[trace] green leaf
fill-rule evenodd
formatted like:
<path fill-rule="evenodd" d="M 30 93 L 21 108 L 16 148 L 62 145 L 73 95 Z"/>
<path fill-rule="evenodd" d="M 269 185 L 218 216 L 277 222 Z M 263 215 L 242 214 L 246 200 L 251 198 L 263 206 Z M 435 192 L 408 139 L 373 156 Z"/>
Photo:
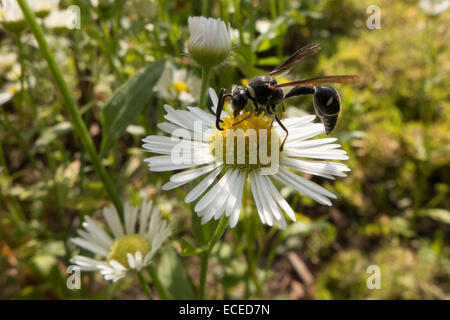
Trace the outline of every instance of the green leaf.
<path fill-rule="evenodd" d="M 282 28 L 286 28 L 288 26 L 292 24 L 292 19 L 293 18 L 288 15 L 284 15 L 276 18 L 272 23 L 268 30 L 264 33 L 258 36 L 252 44 L 252 48 L 254 52 L 258 52 L 261 50 L 261 46 L 264 42 L 264 41 L 278 37 L 282 35 L 278 32 L 278 29 Z"/>
<path fill-rule="evenodd" d="M 288 237 L 294 235 L 307 235 L 311 233 L 313 231 L 318 229 L 322 229 L 326 228 L 329 224 L 328 222 L 319 220 L 317 221 L 308 222 L 302 221 L 297 221 L 289 225 L 286 230 L 283 231 L 283 237 Z"/>
<path fill-rule="evenodd" d="M 157 270 L 159 279 L 164 286 L 169 292 L 173 298 L 178 300 L 183 299 L 194 299 L 194 293 L 191 286 L 182 263 L 174 250 L 170 249 L 164 252 L 161 256 L 158 266 Z"/>
<path fill-rule="evenodd" d="M 216 229 L 219 222 L 218 220 L 211 220 L 207 223 L 203 225 L 201 223 L 201 218 L 197 216 L 198 215 L 194 213 L 192 216 L 192 225 L 193 233 L 197 241 L 198 241 L 203 245 L 204 245 L 208 244 L 212 237 Z"/>
<path fill-rule="evenodd" d="M 435 208 L 431 208 L 433 209 L 424 209 L 419 211 L 419 216 L 428 217 L 435 220 L 443 223 L 450 224 L 450 211 L 443 209 Z"/>
<path fill-rule="evenodd" d="M 183 239 L 185 238 L 181 239 L 181 252 L 183 256 L 191 256 L 196 255 L 204 251 L 204 249 L 195 247 L 189 242 L 185 239 Z"/>
<path fill-rule="evenodd" d="M 165 60 L 158 60 L 139 71 L 124 84 L 123 84 L 106 104 L 102 111 L 103 121 L 103 133 L 101 149 L 101 155 L 105 155 L 108 150 L 112 145 L 114 141 L 118 139 L 130 124 L 134 122 L 137 117 L 153 95 L 153 88 L 158 81 L 164 69 L 165 64 Z"/>
<path fill-rule="evenodd" d="M 47 146 L 56 139 L 60 135 L 69 132 L 73 130 L 73 126 L 70 122 L 66 121 L 65 121 L 46 129 L 36 141 L 34 145 L 31 150 L 31 154 L 35 154 L 40 151 L 46 146 Z"/>

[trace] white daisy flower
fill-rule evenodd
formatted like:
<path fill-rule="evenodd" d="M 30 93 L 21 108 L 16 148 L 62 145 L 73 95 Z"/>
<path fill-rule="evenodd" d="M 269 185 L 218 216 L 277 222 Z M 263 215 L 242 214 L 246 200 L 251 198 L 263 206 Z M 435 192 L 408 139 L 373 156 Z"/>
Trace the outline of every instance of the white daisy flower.
<path fill-rule="evenodd" d="M 16 0 L 3 0 L 0 3 L 0 22 L 7 31 L 14 32 L 19 32 L 23 30 L 26 26 L 26 22 L 21 9 Z"/>
<path fill-rule="evenodd" d="M 97 7 L 107 7 L 111 6 L 114 2 L 114 0 L 92 0 L 90 1 L 92 5 L 92 6 Z"/>
<path fill-rule="evenodd" d="M 18 0 L 2 0 L 0 3 L 0 22 L 5 28 L 7 30 L 11 32 L 19 32 L 23 30 L 26 26 L 26 22 L 21 9 L 17 1 Z M 60 0 L 28 0 L 27 2 L 31 10 L 39 17 L 44 17 L 54 10 L 58 8 Z"/>
<path fill-rule="evenodd" d="M 77 265 L 84 271 L 100 271 L 106 280 L 116 281 L 124 277 L 128 271 L 133 270 L 139 271 L 150 264 L 155 253 L 170 234 L 170 228 L 167 222 L 161 218 L 159 211 L 155 207 L 152 211 L 152 201 L 142 203 L 143 204 L 139 213 L 137 208 L 125 203 L 124 212 L 125 227 L 123 227 L 119 216 L 114 206 L 103 208 L 103 215 L 113 235 L 111 235 L 100 228 L 94 220 L 88 216 L 85 216 L 84 228 L 77 231 L 79 237 L 71 239 L 74 244 L 93 253 L 102 258 L 96 259 L 84 256 L 76 256 L 71 259 L 71 262 Z"/>
<path fill-rule="evenodd" d="M 1 55 L 2 59 L 0 59 L 0 74 L 2 74 L 2 75 L 8 71 L 16 64 L 17 64 L 18 58 L 16 53 L 15 52 L 11 52 L 7 50 L 9 48 L 5 48 L 5 50 L 1 50 L 0 53 L 0 57 Z"/>
<path fill-rule="evenodd" d="M 244 184 L 249 180 L 259 216 L 262 223 L 272 226 L 277 221 L 283 229 L 287 226 L 283 211 L 291 220 L 295 221 L 294 211 L 275 187 L 273 180 L 279 181 L 322 204 L 332 206 L 329 198 L 336 199 L 335 195 L 313 182 L 293 172 L 289 169 L 334 180 L 334 176 L 345 177 L 349 168 L 341 163 L 326 161 L 314 161 L 306 159 L 339 160 L 347 160 L 348 156 L 339 144 L 335 144 L 336 138 L 310 139 L 324 133 L 325 129 L 322 123 L 313 123 L 315 115 L 286 119 L 282 121 L 290 133 L 282 151 L 278 154 L 280 143 L 285 135 L 284 131 L 269 119 L 263 116 L 243 114 L 234 119 L 224 112 L 222 116 L 224 130 L 220 131 L 215 128 L 215 116 L 196 107 L 189 107 L 185 110 L 176 110 L 165 104 L 166 113 L 165 118 L 168 122 L 158 124 L 159 129 L 172 136 L 149 136 L 143 139 L 143 146 L 147 151 L 161 155 L 145 159 L 151 171 L 168 171 L 188 169 L 171 176 L 170 181 L 162 186 L 163 191 L 173 189 L 206 175 L 185 197 L 185 202 L 190 203 L 199 199 L 193 210 L 202 218 L 202 223 L 206 223 L 213 218 L 217 220 L 224 214 L 230 218 L 229 223 L 232 229 L 238 222 L 243 194 Z M 242 129 L 245 135 L 245 145 L 240 154 L 235 151 L 239 144 L 232 146 L 224 143 L 226 136 L 238 131 Z M 267 132 L 265 145 L 272 155 L 279 155 L 278 159 L 274 156 L 275 161 L 270 163 L 262 158 L 264 137 L 262 128 Z M 214 90 L 210 89 L 210 95 L 213 102 L 213 112 L 217 107 L 218 99 Z M 258 138 L 250 143 L 250 129 L 254 129 Z M 249 150 L 257 151 L 253 161 Z M 275 163 L 277 170 L 270 170 Z M 251 147 L 256 140 L 256 149 Z"/>
<path fill-rule="evenodd" d="M 419 5 L 420 9 L 426 13 L 426 14 L 434 16 L 434 15 L 438 15 L 446 11 L 450 6 L 450 0 L 421 0 L 420 2 L 419 0 Z"/>
<path fill-rule="evenodd" d="M 0 88 L 0 106 L 1 106 L 13 98 L 16 93 L 20 91 L 20 84 L 18 83 L 9 83 L 4 86 L 5 87 Z"/>
<path fill-rule="evenodd" d="M 189 37 L 187 45 L 188 52 L 195 62 L 205 68 L 211 68 L 222 64 L 227 58 L 231 49 L 231 29 L 229 25 L 228 26 L 220 19 L 208 18 L 201 16 L 197 17 L 188 17 Z"/>
<path fill-rule="evenodd" d="M 195 102 L 196 100 L 193 96 L 197 96 L 199 91 L 200 91 L 201 81 L 198 77 L 191 75 L 189 77 L 187 72 L 184 68 L 179 69 L 168 62 L 160 78 L 154 88 L 155 91 L 160 98 L 168 100 L 178 100 L 186 104 Z"/>
<path fill-rule="evenodd" d="M 59 4 L 60 0 L 30 0 L 32 1 L 28 1 L 30 7 L 34 12 L 37 16 L 42 18 L 46 16 L 52 11 L 58 9 Z"/>
<path fill-rule="evenodd" d="M 73 12 L 72 12 L 68 10 L 54 10 L 56 11 L 52 11 L 44 20 L 44 23 L 47 28 L 56 29 L 61 29 L 65 28 L 70 29 L 74 27 L 75 25 L 75 18 Z"/>

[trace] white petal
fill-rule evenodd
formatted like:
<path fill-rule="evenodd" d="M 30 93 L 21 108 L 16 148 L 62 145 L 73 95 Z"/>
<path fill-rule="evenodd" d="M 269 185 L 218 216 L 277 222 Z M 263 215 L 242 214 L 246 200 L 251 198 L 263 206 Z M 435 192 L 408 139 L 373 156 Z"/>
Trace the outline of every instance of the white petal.
<path fill-rule="evenodd" d="M 127 258 L 128 264 L 130 268 L 131 269 L 135 269 L 136 265 L 135 264 L 135 260 L 133 255 L 129 253 L 126 254 Z"/>
<path fill-rule="evenodd" d="M 111 207 L 105 207 L 103 210 L 103 215 L 105 218 L 109 227 L 113 233 L 116 239 L 124 235 L 123 228 L 118 214 L 116 210 L 113 206 L 109 206 Z"/>
<path fill-rule="evenodd" d="M 257 209 L 258 214 L 262 223 L 265 224 L 267 224 L 266 223 L 262 207 L 262 204 L 259 198 L 259 193 L 258 195 L 257 188 L 255 182 L 255 174 L 253 173 L 252 172 L 249 176 L 250 181 L 251 185 L 251 188 L 253 196 Z"/>
<path fill-rule="evenodd" d="M 326 144 L 331 143 L 337 140 L 337 138 L 321 138 L 323 139 L 318 139 L 303 141 L 298 141 L 294 143 L 290 142 L 286 142 L 285 147 L 286 148 L 295 148 L 300 149 L 313 147 Z"/>
<path fill-rule="evenodd" d="M 214 113 L 216 113 L 218 104 L 218 97 L 214 89 L 213 88 L 209 88 L 208 91 L 213 104 L 212 108 L 211 108 Z"/>
<path fill-rule="evenodd" d="M 74 256 L 74 257 L 70 259 L 70 262 L 74 264 L 79 266 L 82 271 L 94 271 L 98 270 L 98 265 L 103 263 L 102 261 L 96 260 L 88 257 L 82 256 Z"/>
<path fill-rule="evenodd" d="M 135 228 L 137 219 L 138 209 L 139 208 L 131 206 L 128 202 L 127 204 L 126 202 L 124 210 L 125 214 L 124 216 L 125 218 L 125 228 L 126 234 L 130 235 L 135 233 Z"/>
<path fill-rule="evenodd" d="M 140 215 L 139 230 L 139 234 L 142 235 L 147 231 L 146 229 L 152 206 L 152 201 L 143 201 L 143 203 L 141 209 Z"/>
<path fill-rule="evenodd" d="M 201 211 L 212 201 L 218 196 L 221 194 L 216 193 L 223 188 L 222 187 L 227 183 L 227 182 L 233 171 L 234 170 L 228 170 L 220 180 L 200 199 L 200 201 L 196 204 L 195 209 L 196 212 Z"/>
<path fill-rule="evenodd" d="M 304 125 L 312 122 L 316 117 L 315 115 L 306 115 L 306 116 L 291 118 L 287 118 L 283 120 L 282 121 L 282 122 L 288 130 L 299 128 L 303 127 Z M 274 122 L 274 126 L 278 126 L 278 124 Z"/>
<path fill-rule="evenodd" d="M 237 191 L 238 196 L 235 203 L 234 207 L 230 215 L 230 223 L 229 221 L 230 228 L 234 228 L 236 226 L 239 219 L 241 206 L 242 204 L 243 191 L 245 183 L 246 178 L 246 174 L 239 172 L 239 178 L 237 186 L 238 192 Z"/>
<path fill-rule="evenodd" d="M 215 116 L 209 113 L 208 113 L 197 107 L 188 107 L 188 110 L 192 112 L 193 113 L 206 124 L 210 127 L 211 127 L 214 125 L 215 121 Z"/>
<path fill-rule="evenodd" d="M 265 222 L 270 226 L 274 225 L 273 224 L 273 219 L 272 215 L 270 211 L 270 207 L 266 200 L 265 196 L 261 189 L 261 186 L 257 178 L 257 174 L 255 172 L 254 177 L 254 188 L 260 203 L 260 207 L 262 211 L 262 213 L 264 217 Z"/>
<path fill-rule="evenodd" d="M 266 185 L 271 193 L 271 194 L 273 198 L 289 217 L 294 221 L 296 221 L 295 213 L 294 212 L 291 207 L 287 202 L 281 195 L 272 182 L 269 177 L 265 176 L 262 176 L 263 180 L 264 180 Z"/>
<path fill-rule="evenodd" d="M 191 181 L 205 174 L 210 172 L 223 164 L 221 163 L 215 163 L 213 164 L 185 171 L 175 174 L 170 177 L 171 182 L 181 182 L 186 183 Z"/>
<path fill-rule="evenodd" d="M 82 225 L 86 228 L 85 229 L 92 233 L 98 241 L 107 249 L 113 244 L 113 241 L 109 235 L 97 225 L 93 219 L 88 216 L 85 216 L 85 218 L 86 222 Z"/>
<path fill-rule="evenodd" d="M 223 166 L 220 166 L 212 172 L 193 189 L 186 195 L 185 200 L 186 203 L 189 203 L 197 199 L 202 193 L 206 191 L 208 187 L 212 184 L 218 175 L 219 175 L 223 168 Z"/>
<path fill-rule="evenodd" d="M 177 170 L 189 168 L 200 165 L 210 163 L 215 161 L 215 157 L 211 154 L 204 154 L 202 157 L 194 156 L 193 159 L 180 159 L 180 163 L 172 163 L 172 156 L 156 156 L 143 160 L 149 164 L 149 169 L 156 172 Z"/>
<path fill-rule="evenodd" d="M 278 173 L 274 175 L 273 176 L 273 177 L 289 186 L 306 195 L 312 199 L 322 204 L 330 206 L 332 205 L 329 199 L 309 188 L 295 179 L 293 179 L 290 175 L 285 172 L 289 171 L 285 169 L 281 167 L 280 166 Z"/>
<path fill-rule="evenodd" d="M 338 163 L 321 161 L 307 161 L 286 157 L 282 157 L 281 162 L 282 164 L 291 168 L 297 170 L 315 175 L 328 177 L 331 175 L 344 177 L 347 175 L 342 172 L 351 170 L 346 166 L 342 164 Z"/>
<path fill-rule="evenodd" d="M 202 225 L 208 221 L 214 216 L 220 217 L 225 209 L 227 199 L 231 192 L 231 189 L 235 182 L 237 175 L 238 171 L 233 169 L 230 170 L 231 173 L 225 182 L 222 185 L 220 182 L 216 184 L 216 190 L 210 189 L 213 191 L 212 196 L 216 196 L 213 202 L 212 200 L 208 206 L 197 211 L 202 211 L 203 209 L 207 209 L 205 214 L 202 217 Z"/>
<path fill-rule="evenodd" d="M 265 182 L 260 175 L 255 175 L 256 181 L 258 185 L 258 188 L 263 197 L 263 203 L 265 202 L 266 205 L 269 212 L 272 216 L 277 221 L 281 219 L 282 214 L 277 204 L 273 199 L 271 194 L 266 185 Z"/>
<path fill-rule="evenodd" d="M 139 251 L 138 250 L 135 254 L 135 264 L 136 270 L 140 271 L 142 268 L 142 253 Z"/>
<path fill-rule="evenodd" d="M 108 250 L 106 250 L 102 247 L 94 243 L 86 241 L 85 239 L 80 238 L 76 237 L 78 238 L 72 238 L 71 241 L 75 244 L 79 246 L 96 254 L 98 254 L 105 257 L 108 255 Z"/>

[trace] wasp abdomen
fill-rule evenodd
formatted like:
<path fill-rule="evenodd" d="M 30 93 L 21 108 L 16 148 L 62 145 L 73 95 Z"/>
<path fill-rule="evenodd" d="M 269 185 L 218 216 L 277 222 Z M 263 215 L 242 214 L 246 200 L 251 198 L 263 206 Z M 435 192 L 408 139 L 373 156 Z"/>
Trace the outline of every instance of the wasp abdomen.
<path fill-rule="evenodd" d="M 336 126 L 340 110 L 341 101 L 338 92 L 333 88 L 329 86 L 318 86 L 314 95 L 314 107 L 317 115 L 318 115 L 325 127 L 326 133 L 328 135 L 333 131 Z"/>

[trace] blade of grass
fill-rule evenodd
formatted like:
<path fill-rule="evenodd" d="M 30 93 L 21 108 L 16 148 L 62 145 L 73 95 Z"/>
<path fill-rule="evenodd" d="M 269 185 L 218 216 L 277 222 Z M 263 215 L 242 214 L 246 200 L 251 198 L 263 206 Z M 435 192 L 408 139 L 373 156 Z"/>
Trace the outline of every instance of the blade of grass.
<path fill-rule="evenodd" d="M 27 0 L 18 0 L 18 2 L 26 19 L 27 23 L 35 37 L 39 45 L 40 50 L 47 62 L 50 70 L 54 77 L 57 85 L 63 97 L 65 107 L 71 116 L 73 124 L 77 133 L 91 160 L 95 170 L 100 177 L 114 205 L 121 216 L 123 216 L 123 209 L 118 192 L 114 185 L 110 176 L 101 162 L 101 160 L 97 153 L 95 146 L 90 136 L 76 105 L 75 101 L 50 50 L 44 36 L 42 29 L 37 23 L 35 15 L 30 9 L 26 1 Z"/>

